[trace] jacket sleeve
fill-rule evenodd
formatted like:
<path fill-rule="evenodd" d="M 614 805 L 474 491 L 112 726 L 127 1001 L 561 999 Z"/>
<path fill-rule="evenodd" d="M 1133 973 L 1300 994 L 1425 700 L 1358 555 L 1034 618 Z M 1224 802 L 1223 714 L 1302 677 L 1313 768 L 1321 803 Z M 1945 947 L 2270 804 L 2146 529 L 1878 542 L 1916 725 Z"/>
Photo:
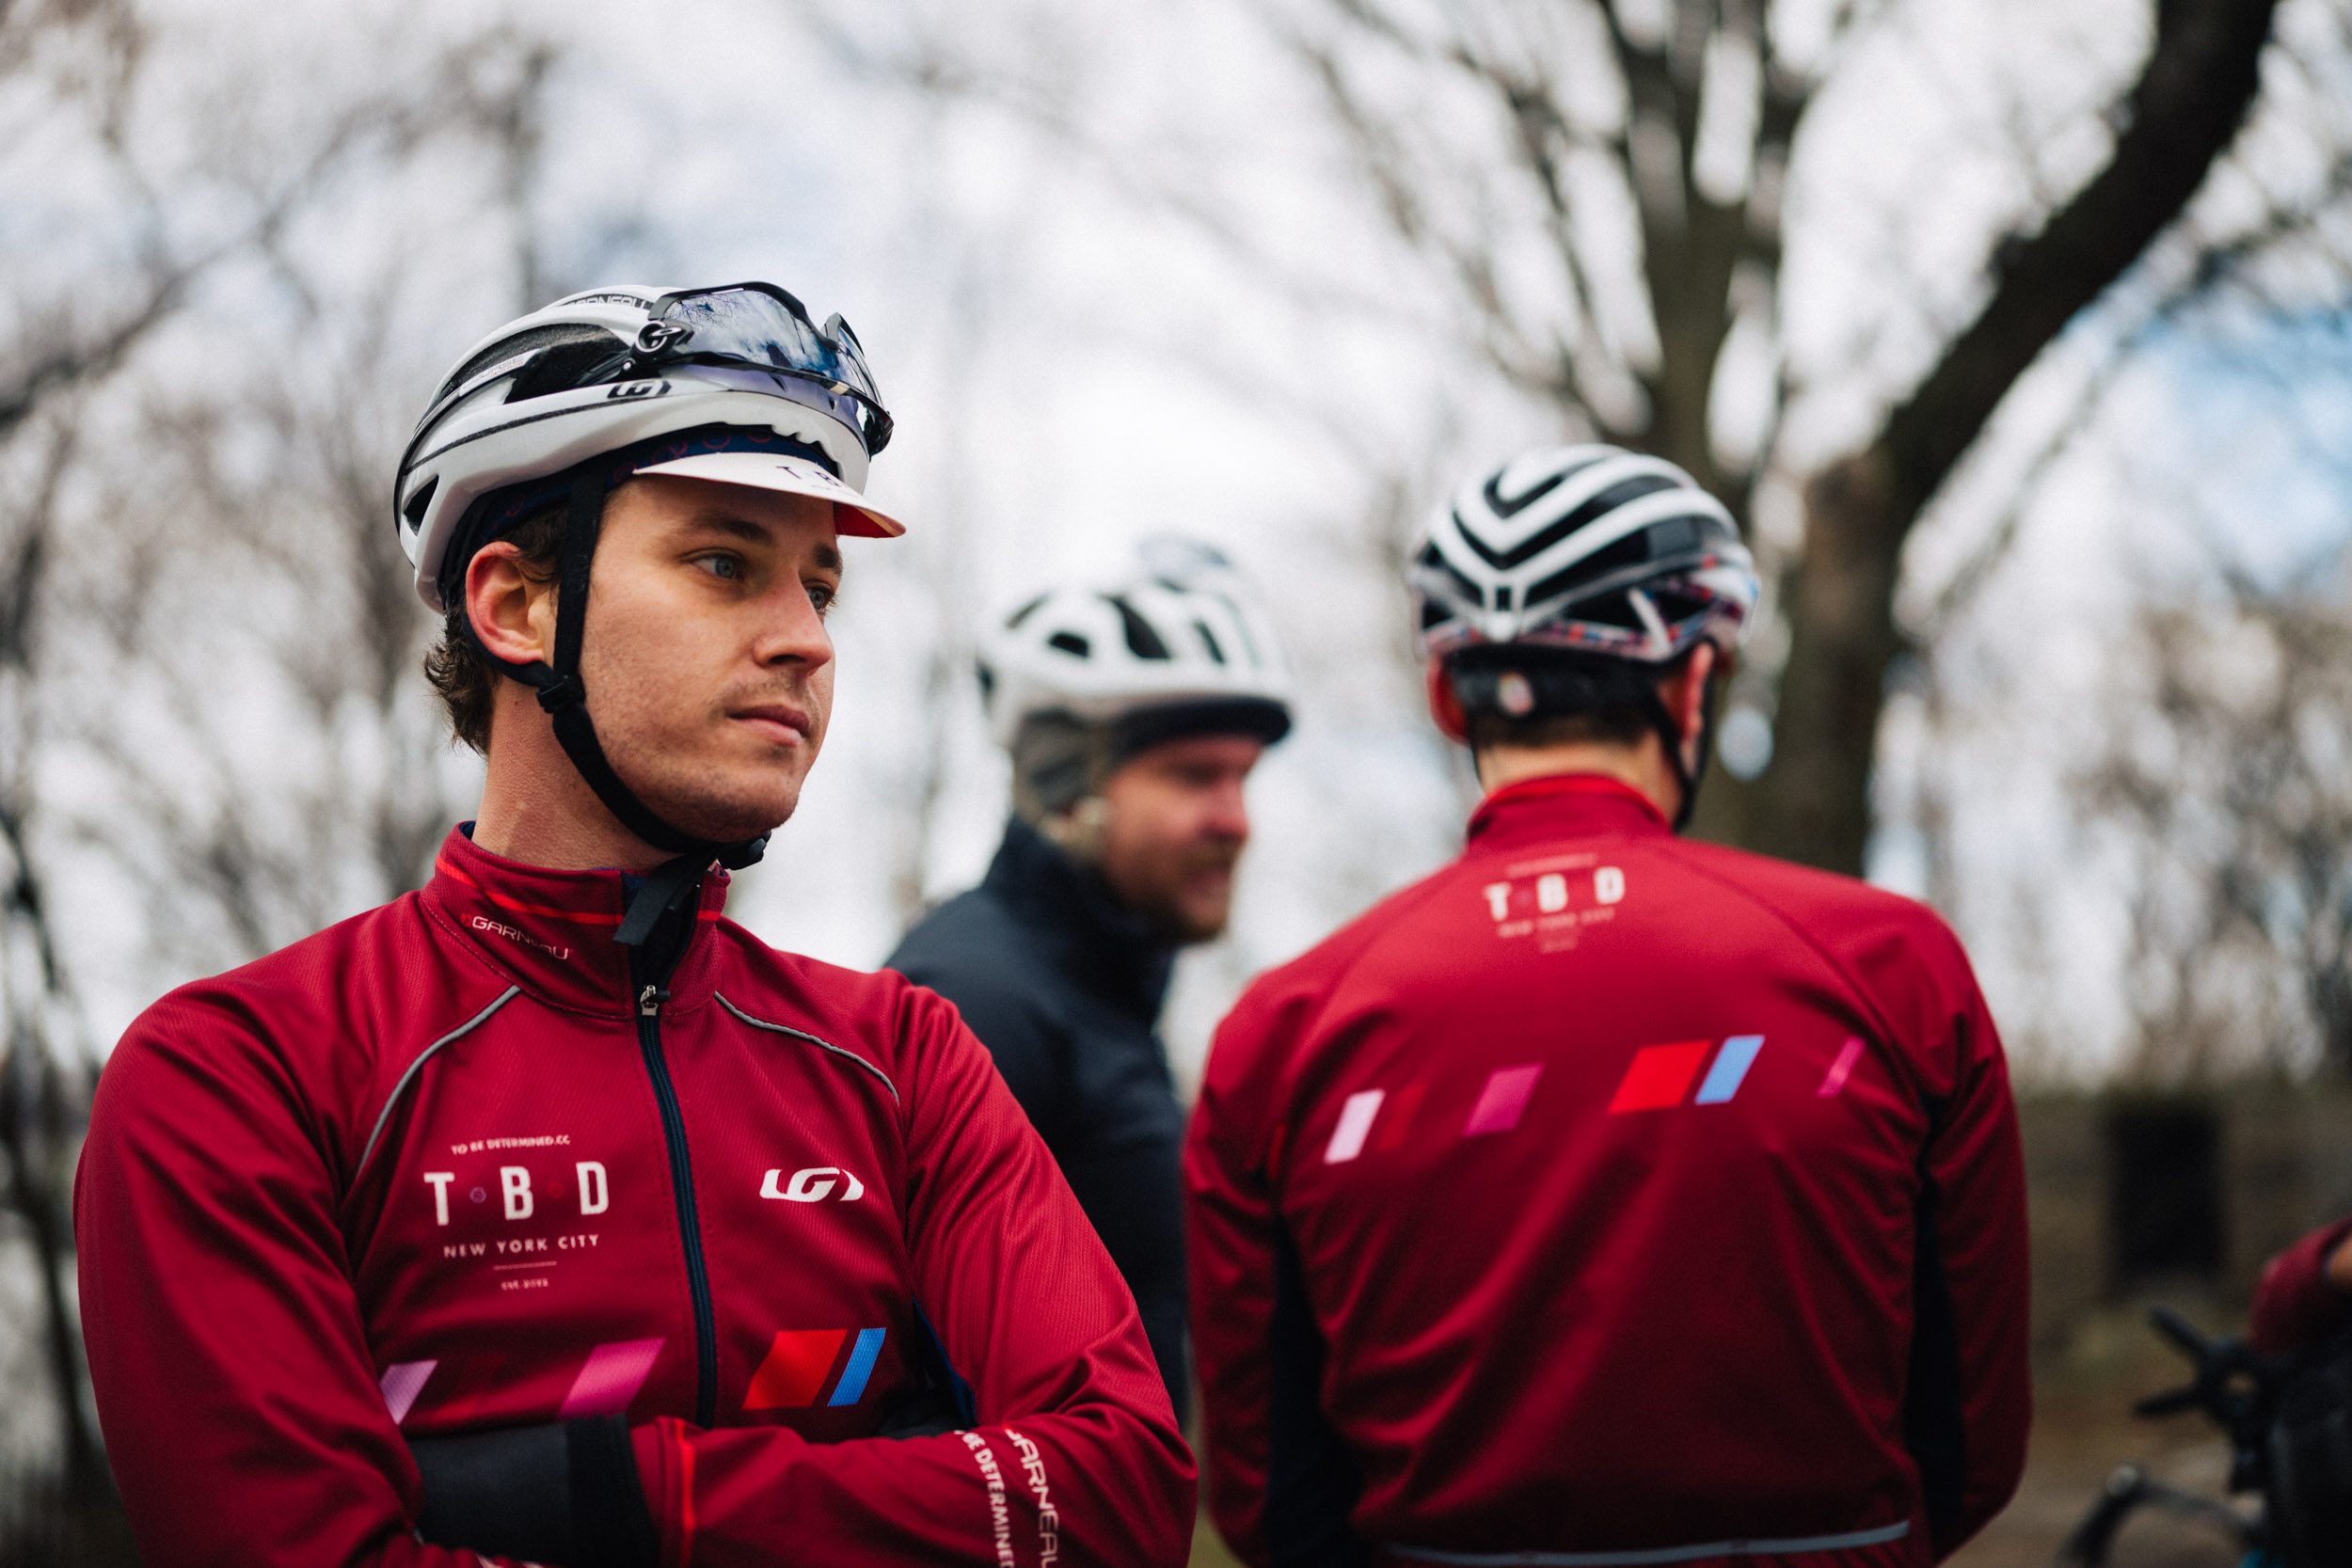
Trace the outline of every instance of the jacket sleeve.
<path fill-rule="evenodd" d="M 2329 1282 L 2326 1275 L 2328 1260 L 2352 1233 L 2352 1220 L 2345 1219 L 2310 1233 L 2265 1265 L 2252 1306 L 2249 1334 L 2255 1349 L 2269 1354 L 2289 1354 L 2320 1343 L 2352 1314 L 2352 1298 Z"/>
<path fill-rule="evenodd" d="M 1997 1032 L 1956 941 L 1939 931 L 1949 957 L 1944 995 L 1957 999 L 1942 1019 L 1947 1037 L 1932 1053 L 1949 1062 L 1948 1096 L 1931 1096 L 1933 1123 L 1921 1157 L 1914 1300 L 1914 1345 L 1904 1414 L 1906 1443 L 1919 1465 L 1931 1546 L 1938 1561 L 1956 1551 L 2007 1504 L 2022 1477 L 2031 1413 L 2027 1228 L 2023 1163 L 2013 1099 Z"/>
<path fill-rule="evenodd" d="M 1263 982 L 1239 1003 L 1216 1032 L 1184 1155 L 1192 1308 L 1210 1513 L 1226 1544 L 1250 1568 L 1280 1560 L 1346 1560 L 1350 1555 L 1346 1515 L 1354 1501 L 1353 1477 L 1320 1410 L 1318 1343 L 1300 1291 L 1282 1290 L 1294 1271 L 1275 1196 L 1283 1142 L 1273 1101 L 1280 1058 L 1305 1003 L 1275 1001 Z"/>
<path fill-rule="evenodd" d="M 898 1004 L 908 1159 L 905 1217 L 915 1291 L 954 1369 L 972 1387 L 978 1424 L 969 1432 L 815 1446 L 780 1428 L 699 1429 L 668 1418 L 636 1430 L 640 1474 L 662 1537 L 664 1564 L 710 1568 L 787 1561 L 798 1568 L 857 1564 L 1182 1564 L 1187 1552 L 1195 1503 L 1194 1473 L 1132 1301 L 1075 1201 L 977 1041 L 938 997 L 909 987 Z"/>
<path fill-rule="evenodd" d="M 258 1029 L 228 1009 L 169 998 L 136 1022 L 104 1069 L 76 1179 L 75 1212 L 82 1323 L 102 1426 L 142 1560 L 153 1568 L 313 1568 L 319 1564 L 471 1568 L 478 1557 L 422 1544 L 412 1532 L 420 1502 L 419 1472 L 378 1389 L 346 1263 L 330 1152 L 316 1137 L 285 1066 Z"/>

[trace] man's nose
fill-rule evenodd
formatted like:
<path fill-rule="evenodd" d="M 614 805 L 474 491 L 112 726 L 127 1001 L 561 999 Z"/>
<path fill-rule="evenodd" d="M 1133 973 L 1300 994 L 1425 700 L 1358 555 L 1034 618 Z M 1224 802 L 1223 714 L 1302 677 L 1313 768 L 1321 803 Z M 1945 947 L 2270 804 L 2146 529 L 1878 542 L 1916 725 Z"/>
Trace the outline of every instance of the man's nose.
<path fill-rule="evenodd" d="M 1246 842 L 1250 831 L 1243 783 L 1239 778 L 1222 783 L 1211 792 L 1204 816 L 1204 829 L 1217 836 Z"/>
<path fill-rule="evenodd" d="M 765 666 L 797 665 L 809 672 L 830 661 L 834 656 L 829 630 L 803 585 L 796 581 L 773 594 L 763 607 L 763 624 L 754 651 L 756 661 Z"/>

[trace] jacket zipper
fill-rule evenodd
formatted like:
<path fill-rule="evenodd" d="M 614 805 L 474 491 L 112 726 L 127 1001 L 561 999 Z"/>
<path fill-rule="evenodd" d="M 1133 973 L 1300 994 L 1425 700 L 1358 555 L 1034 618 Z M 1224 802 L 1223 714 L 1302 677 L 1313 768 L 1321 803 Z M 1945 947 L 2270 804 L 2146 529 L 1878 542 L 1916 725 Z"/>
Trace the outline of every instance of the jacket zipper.
<path fill-rule="evenodd" d="M 665 1134 L 677 1218 L 694 1319 L 697 1370 L 695 1424 L 706 1430 L 714 1426 L 717 1370 L 714 1312 L 696 1211 L 689 1150 L 682 1117 L 660 1042 L 659 1015 L 670 993 L 655 983 L 643 985 L 637 999 L 637 1031 L 642 1054 L 654 1090 Z"/>

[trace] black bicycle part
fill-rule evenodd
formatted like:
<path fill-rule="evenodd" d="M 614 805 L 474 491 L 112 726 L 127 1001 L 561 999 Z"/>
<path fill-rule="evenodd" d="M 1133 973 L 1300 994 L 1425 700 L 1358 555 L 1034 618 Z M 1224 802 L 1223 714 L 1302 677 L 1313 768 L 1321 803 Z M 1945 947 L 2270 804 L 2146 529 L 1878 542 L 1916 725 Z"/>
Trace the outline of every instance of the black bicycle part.
<path fill-rule="evenodd" d="M 2151 1324 L 2192 1363 L 2189 1383 L 2135 1402 L 2133 1415 L 2151 1419 L 2194 1410 L 2223 1430 L 2231 1444 L 2230 1494 L 2261 1493 L 2263 1506 L 2253 1513 L 2162 1482 L 2137 1465 L 2125 1465 L 2111 1474 L 2101 1497 L 2061 1545 L 2053 1568 L 2105 1568 L 2122 1527 L 2137 1511 L 2150 1507 L 2213 1526 L 2247 1556 L 2247 1562 L 2301 1568 L 2301 1564 L 2277 1557 L 2276 1522 L 2281 1515 L 2275 1494 L 2271 1442 L 2283 1395 L 2300 1362 L 2256 1352 L 2240 1337 L 2208 1338 L 2174 1309 L 2157 1305 L 2149 1313 Z"/>

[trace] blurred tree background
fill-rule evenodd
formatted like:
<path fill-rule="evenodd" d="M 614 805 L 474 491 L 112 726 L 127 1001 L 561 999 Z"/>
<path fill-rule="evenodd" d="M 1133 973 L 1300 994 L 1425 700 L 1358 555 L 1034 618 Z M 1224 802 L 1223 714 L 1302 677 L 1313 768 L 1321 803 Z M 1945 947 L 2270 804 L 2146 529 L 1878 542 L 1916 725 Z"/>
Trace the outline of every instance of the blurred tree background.
<path fill-rule="evenodd" d="M 0 1527 L 62 1532 L 106 1483 L 73 1336 L 69 1195 L 81 1116 L 111 1038 L 153 996 L 414 886 L 479 774 L 443 743 L 415 667 L 432 626 L 407 589 L 388 516 L 391 463 L 437 376 L 498 322 L 586 282 L 771 277 L 859 324 L 901 421 L 876 490 L 917 523 L 903 544 L 856 551 L 842 615 L 840 717 L 803 812 L 735 905 L 771 941 L 870 964 L 925 902 L 977 877 L 1005 804 L 967 672 L 987 619 L 1053 570 L 1105 565 L 1140 534 L 1174 526 L 1223 543 L 1266 585 L 1303 679 L 1300 731 L 1265 764 L 1236 931 L 1186 959 L 1168 1027 L 1184 1072 L 1238 983 L 1453 851 L 1470 783 L 1424 721 L 1398 568 L 1421 518 L 1466 477 L 1532 441 L 1610 438 L 1681 462 L 1742 518 L 1770 577 L 1767 610 L 1732 689 L 1701 830 L 1929 896 L 1966 936 L 2030 1081 L 2159 1085 L 2352 1069 L 2345 452 L 2352 450 L 2352 3 L 2331 0 L 725 0 L 681 9 L 329 0 L 291 12 L 215 0 L 0 0 L 0 1463 L 50 1510 Z"/>

